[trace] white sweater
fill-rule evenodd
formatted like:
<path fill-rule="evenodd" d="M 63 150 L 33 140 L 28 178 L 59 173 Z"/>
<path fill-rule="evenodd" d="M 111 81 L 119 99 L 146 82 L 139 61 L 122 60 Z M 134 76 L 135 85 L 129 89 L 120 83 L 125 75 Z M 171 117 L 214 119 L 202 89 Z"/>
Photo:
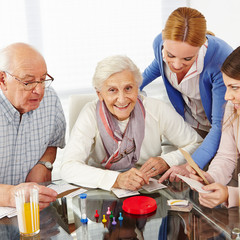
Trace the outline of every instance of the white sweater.
<path fill-rule="evenodd" d="M 79 115 L 65 149 L 61 170 L 62 179 L 68 182 L 77 184 L 84 187 L 107 189 L 109 191 L 115 182 L 119 172 L 105 169 L 102 168 L 101 161 L 105 158 L 106 154 L 102 142 L 97 126 L 96 115 L 96 106 L 97 100 L 86 104 Z M 192 154 L 200 144 L 202 142 L 202 138 L 196 133 L 172 107 L 156 99 L 145 97 L 143 99 L 143 103 L 146 112 L 145 123 L 145 134 L 140 153 L 140 157 L 137 163 L 136 168 L 142 165 L 151 157 L 161 156 L 166 161 L 169 166 L 178 165 L 185 163 L 184 157 L 182 155 L 179 150 L 170 152 L 166 154 L 162 155 L 161 139 L 163 134 L 174 146 L 182 148 Z"/>

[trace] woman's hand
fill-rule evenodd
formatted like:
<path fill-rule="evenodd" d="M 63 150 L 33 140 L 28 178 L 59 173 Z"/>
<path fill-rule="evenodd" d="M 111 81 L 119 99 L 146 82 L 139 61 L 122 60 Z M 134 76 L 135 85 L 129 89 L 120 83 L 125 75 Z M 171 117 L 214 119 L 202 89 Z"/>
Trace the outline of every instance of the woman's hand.
<path fill-rule="evenodd" d="M 167 163 L 160 157 L 151 157 L 144 163 L 140 169 L 141 172 L 149 177 L 149 178 L 157 175 L 166 171 L 169 167 Z"/>
<path fill-rule="evenodd" d="M 144 184 L 148 184 L 149 182 L 149 177 L 148 177 L 141 172 L 135 168 L 131 168 L 131 169 L 123 173 L 120 173 L 117 178 L 113 186 L 115 188 L 119 188 L 131 190 L 137 190 L 141 188 Z"/>
<path fill-rule="evenodd" d="M 228 198 L 228 190 L 227 186 L 223 186 L 222 184 L 217 183 L 213 183 L 203 187 L 203 189 L 209 191 L 213 191 L 210 193 L 199 193 L 199 200 L 200 204 L 206 207 L 212 208 L 222 203 L 227 202 Z"/>
<path fill-rule="evenodd" d="M 173 166 L 167 171 L 166 171 L 158 181 L 160 183 L 161 183 L 167 179 L 169 178 L 169 181 L 173 182 L 174 181 L 178 182 L 180 179 L 175 175 L 178 174 L 184 176 L 185 176 L 189 177 L 189 173 L 187 169 L 186 170 L 186 166 L 188 166 L 188 163 L 185 164 L 177 166 Z"/>
<path fill-rule="evenodd" d="M 188 165 L 186 168 L 187 169 L 189 173 L 189 177 L 200 182 L 204 182 L 202 178 L 197 174 L 195 170 Z M 201 171 L 202 173 L 209 183 L 214 183 L 214 179 L 212 178 L 210 174 L 202 170 Z"/>

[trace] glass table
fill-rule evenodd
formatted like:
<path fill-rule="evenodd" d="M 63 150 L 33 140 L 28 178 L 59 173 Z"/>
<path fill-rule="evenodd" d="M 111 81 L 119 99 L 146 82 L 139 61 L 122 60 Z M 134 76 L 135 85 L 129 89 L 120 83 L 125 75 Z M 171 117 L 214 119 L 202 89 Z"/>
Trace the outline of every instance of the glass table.
<path fill-rule="evenodd" d="M 86 211 L 88 219 L 88 223 L 84 225 L 81 221 L 80 204 L 79 196 L 72 198 L 62 197 L 40 212 L 40 234 L 34 237 L 28 238 L 20 238 L 18 230 L 17 217 L 9 218 L 6 217 L 0 220 L 0 240 L 31 239 L 45 239 L 43 240 L 53 239 L 65 240 L 72 239 L 140 239 L 153 240 L 158 239 L 165 240 L 204 239 L 231 239 L 231 232 L 233 228 L 240 226 L 239 217 L 239 207 L 228 209 L 220 206 L 213 209 L 202 207 L 198 202 L 198 194 L 189 188 L 185 183 L 180 182 L 178 183 L 168 183 L 166 189 L 159 190 L 149 193 L 144 190 L 140 190 L 141 195 L 150 197 L 155 199 L 157 204 L 157 211 L 146 215 L 134 215 L 126 213 L 122 209 L 122 205 L 125 198 L 119 199 L 111 192 L 95 189 L 88 189 L 87 194 L 87 206 Z M 191 212 L 176 211 L 172 211 L 167 204 L 167 199 L 189 199 L 193 206 Z M 113 211 L 113 215 L 116 219 L 117 224 L 113 225 L 107 214 L 108 206 Z M 103 214 L 106 215 L 107 223 L 103 224 L 102 221 Z M 121 211 L 124 220 L 119 221 L 118 218 Z M 95 218 L 96 209 L 98 210 L 99 218 Z"/>

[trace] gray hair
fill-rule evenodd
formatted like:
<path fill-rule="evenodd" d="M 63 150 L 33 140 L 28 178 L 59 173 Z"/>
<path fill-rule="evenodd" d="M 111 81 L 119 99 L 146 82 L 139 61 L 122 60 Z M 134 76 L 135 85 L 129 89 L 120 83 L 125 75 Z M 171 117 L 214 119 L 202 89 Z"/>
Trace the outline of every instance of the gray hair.
<path fill-rule="evenodd" d="M 140 88 L 140 86 L 142 82 L 142 76 L 140 71 L 136 65 L 135 65 L 131 59 L 126 56 L 122 55 L 113 55 L 115 56 L 110 56 L 105 58 L 97 64 L 93 78 L 92 82 L 93 86 L 96 90 L 101 90 L 103 84 L 105 80 L 106 80 L 113 74 L 121 72 L 125 70 L 129 70 L 132 73 L 137 84 Z"/>

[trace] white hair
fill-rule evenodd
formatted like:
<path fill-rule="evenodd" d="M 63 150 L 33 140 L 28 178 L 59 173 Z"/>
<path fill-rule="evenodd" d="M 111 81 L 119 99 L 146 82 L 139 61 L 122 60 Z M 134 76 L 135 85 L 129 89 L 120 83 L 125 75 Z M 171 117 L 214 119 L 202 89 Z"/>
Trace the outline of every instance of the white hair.
<path fill-rule="evenodd" d="M 106 80 L 112 75 L 121 72 L 125 70 L 129 70 L 132 73 L 137 84 L 140 88 L 140 86 L 142 82 L 142 76 L 140 71 L 136 65 L 135 65 L 131 59 L 126 56 L 122 55 L 113 55 L 115 56 L 110 56 L 105 58 L 97 64 L 93 78 L 92 82 L 93 86 L 96 90 L 101 90 L 103 84 L 105 80 Z"/>

